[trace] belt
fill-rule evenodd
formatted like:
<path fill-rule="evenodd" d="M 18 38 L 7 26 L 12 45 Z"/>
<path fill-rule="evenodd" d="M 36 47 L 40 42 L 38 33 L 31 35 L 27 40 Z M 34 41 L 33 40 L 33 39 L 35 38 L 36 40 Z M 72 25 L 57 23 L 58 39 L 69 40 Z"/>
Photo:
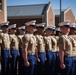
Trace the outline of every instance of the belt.
<path fill-rule="evenodd" d="M 39 53 L 44 52 L 46 51 L 39 51 Z"/>
<path fill-rule="evenodd" d="M 74 57 L 72 56 L 63 56 L 66 57 Z"/>
<path fill-rule="evenodd" d="M 1 49 L 4 50 L 9 50 L 11 49 L 3 48 Z"/>
<path fill-rule="evenodd" d="M 35 55 L 35 53 L 28 53 L 28 55 Z"/>
<path fill-rule="evenodd" d="M 76 56 L 70 56 L 72 57 L 76 57 Z"/>
<path fill-rule="evenodd" d="M 11 48 L 11 50 L 19 50 L 16 48 Z"/>
<path fill-rule="evenodd" d="M 52 49 L 52 52 L 56 52 L 58 51 L 53 51 Z"/>
<path fill-rule="evenodd" d="M 19 48 L 23 48 L 21 45 Z"/>
<path fill-rule="evenodd" d="M 53 50 L 46 50 L 46 52 L 49 51 L 53 52 L 51 51 Z"/>

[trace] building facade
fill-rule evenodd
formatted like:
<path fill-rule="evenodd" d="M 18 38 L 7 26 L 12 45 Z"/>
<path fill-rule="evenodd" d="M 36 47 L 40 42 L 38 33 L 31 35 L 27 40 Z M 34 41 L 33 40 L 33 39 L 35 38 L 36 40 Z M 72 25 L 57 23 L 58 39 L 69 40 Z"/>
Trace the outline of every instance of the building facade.
<path fill-rule="evenodd" d="M 55 23 L 55 17 L 54 12 L 53 12 L 51 3 L 50 2 L 46 4 L 40 4 L 30 5 L 26 5 L 12 6 L 8 6 L 7 9 L 8 21 L 10 21 L 10 24 L 16 23 L 18 27 L 19 26 L 26 24 L 24 23 L 32 20 L 34 20 L 38 21 L 35 23 L 40 23 L 45 22 L 47 26 L 48 25 L 55 25 L 54 21 Z"/>
<path fill-rule="evenodd" d="M 6 0 L 0 0 L 0 23 L 4 22 L 2 21 L 7 21 L 7 11 Z"/>
<path fill-rule="evenodd" d="M 47 26 L 50 25 L 57 26 L 58 28 L 58 24 L 60 21 L 60 17 L 59 19 L 60 15 L 60 11 L 58 10 L 54 10 L 53 11 L 51 2 L 44 4 L 39 4 L 29 5 L 25 5 L 11 6 L 6 6 L 6 0 L 0 0 L 0 23 L 4 22 L 2 21 L 8 21 L 6 20 L 10 21 L 10 24 L 12 24 L 16 23 L 18 27 L 25 24 L 27 22 L 32 20 L 36 20 L 37 22 L 35 23 L 40 23 L 45 22 Z M 61 15 L 61 21 L 70 20 L 71 23 L 74 23 L 75 21 L 75 17 L 73 13 L 71 8 L 66 9 L 62 10 Z"/>
<path fill-rule="evenodd" d="M 70 20 L 70 23 L 75 23 L 75 17 L 73 13 L 71 8 L 70 7 L 67 9 L 63 9 L 61 12 L 61 20 L 62 22 L 68 20 Z M 57 28 L 60 21 L 60 10 L 54 10 L 55 18 L 55 25 Z"/>

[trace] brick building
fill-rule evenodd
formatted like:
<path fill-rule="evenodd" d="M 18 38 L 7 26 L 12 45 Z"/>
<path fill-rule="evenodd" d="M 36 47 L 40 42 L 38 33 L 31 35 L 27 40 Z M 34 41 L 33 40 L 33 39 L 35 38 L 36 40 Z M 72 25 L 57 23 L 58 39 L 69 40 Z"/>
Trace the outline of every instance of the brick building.
<path fill-rule="evenodd" d="M 6 4 L 6 0 L 0 0 L 0 23 L 4 22 L 2 21 L 7 21 L 7 9 Z"/>
<path fill-rule="evenodd" d="M 75 17 L 73 13 L 71 8 L 70 7 L 67 9 L 63 9 L 61 12 L 61 21 L 70 20 L 70 23 L 75 23 Z M 58 24 L 60 20 L 59 16 L 60 18 L 60 10 L 54 10 L 55 18 L 55 24 L 58 28 Z"/>
<path fill-rule="evenodd" d="M 24 23 L 32 20 L 37 20 L 37 23 L 45 22 L 47 26 L 48 25 L 55 25 L 54 21 L 55 23 L 55 17 L 54 12 L 53 12 L 51 3 L 50 2 L 46 4 L 40 4 L 30 5 L 26 5 L 12 6 L 8 6 L 7 9 L 8 21 L 10 21 L 10 24 L 16 23 L 17 25 L 18 26 L 26 24 Z"/>
<path fill-rule="evenodd" d="M 48 25 L 54 25 L 58 26 L 60 14 L 60 11 L 58 10 L 52 10 L 52 6 L 50 2 L 46 4 L 39 4 L 29 5 L 25 5 L 11 6 L 7 6 L 6 8 L 6 0 L 0 0 L 0 23 L 4 21 L 7 21 L 7 17 L 9 22 L 10 20 L 10 24 L 16 23 L 18 27 L 19 26 L 24 25 L 24 23 L 32 20 L 37 20 L 37 23 L 45 22 L 47 26 Z M 72 8 L 70 8 L 62 10 L 61 15 L 62 13 L 61 18 L 62 16 L 61 21 L 70 20 L 72 24 L 74 21 L 75 23 L 75 17 L 71 9 Z"/>

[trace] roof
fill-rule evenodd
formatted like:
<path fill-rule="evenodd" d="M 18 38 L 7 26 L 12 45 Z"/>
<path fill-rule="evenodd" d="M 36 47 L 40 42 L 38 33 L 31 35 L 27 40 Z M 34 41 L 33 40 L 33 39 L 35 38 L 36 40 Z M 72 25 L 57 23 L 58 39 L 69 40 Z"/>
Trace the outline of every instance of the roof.
<path fill-rule="evenodd" d="M 54 10 L 53 10 L 55 14 L 56 15 L 60 15 L 60 10 L 58 9 Z M 66 11 L 66 9 L 62 9 L 61 13 L 62 11 L 62 13 Z"/>
<path fill-rule="evenodd" d="M 7 16 L 10 17 L 14 17 L 15 15 L 15 17 L 19 16 L 17 17 L 24 16 L 40 16 L 44 15 L 44 14 L 48 7 L 49 3 L 45 3 L 47 4 L 39 4 L 27 5 L 23 5 L 11 6 L 7 6 Z M 55 9 L 57 10 L 53 10 L 55 14 L 56 15 L 60 15 L 60 9 Z M 62 9 L 62 13 L 63 13 L 68 9 Z"/>
<path fill-rule="evenodd" d="M 45 10 L 46 11 L 48 4 L 37 4 L 33 5 L 25 5 L 11 6 L 7 6 L 7 15 L 8 17 L 15 16 L 39 16 L 44 15 Z"/>

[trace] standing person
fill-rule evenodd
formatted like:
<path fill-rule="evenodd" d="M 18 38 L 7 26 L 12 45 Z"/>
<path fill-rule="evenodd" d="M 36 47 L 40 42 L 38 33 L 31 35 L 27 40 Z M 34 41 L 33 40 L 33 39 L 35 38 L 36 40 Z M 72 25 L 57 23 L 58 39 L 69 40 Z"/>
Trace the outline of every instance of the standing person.
<path fill-rule="evenodd" d="M 59 48 L 58 44 L 59 40 L 59 36 L 61 35 L 61 31 L 60 28 L 56 28 L 57 35 L 56 33 L 55 38 L 57 41 L 57 52 L 59 52 Z"/>
<path fill-rule="evenodd" d="M 46 58 L 45 67 L 45 75 L 52 75 L 52 66 L 51 68 L 52 64 L 52 60 L 53 56 L 52 51 L 52 39 L 50 37 L 52 33 L 51 29 L 52 31 L 52 27 L 50 26 L 48 27 L 46 27 L 45 30 L 45 34 L 44 38 L 45 44 Z"/>
<path fill-rule="evenodd" d="M 37 62 L 38 60 L 36 71 L 36 75 L 43 75 L 44 74 L 44 70 L 45 58 L 46 58 L 45 53 L 45 49 L 44 36 L 44 29 L 45 23 L 40 23 L 42 24 L 37 24 L 37 28 L 38 34 L 36 35 L 37 43 L 37 52 L 38 56 L 37 57 Z"/>
<path fill-rule="evenodd" d="M 18 37 L 19 45 L 19 64 L 18 68 L 19 66 L 18 71 L 19 75 L 23 75 L 23 64 L 25 63 L 23 63 L 22 50 L 22 39 L 25 33 L 25 26 L 20 26 L 22 27 L 18 27 L 19 33 Z"/>
<path fill-rule="evenodd" d="M 56 34 L 56 27 L 53 27 L 52 25 L 52 34 L 50 35 L 55 36 Z"/>
<path fill-rule="evenodd" d="M 56 28 L 55 31 L 56 29 L 56 36 L 58 36 L 62 33 L 61 32 L 60 28 Z"/>
<path fill-rule="evenodd" d="M 60 28 L 56 28 L 56 33 L 55 38 L 57 42 L 57 49 L 56 54 L 57 52 L 56 63 L 56 75 L 59 75 L 60 71 L 60 65 L 59 52 L 59 43 L 58 45 L 59 41 L 59 37 L 61 33 L 61 32 Z"/>
<path fill-rule="evenodd" d="M 68 35 L 70 31 L 70 25 L 68 21 L 63 22 L 59 23 L 60 28 L 62 33 L 59 37 L 59 45 L 60 59 L 60 69 L 61 67 L 60 71 L 60 75 L 70 75 L 70 72 L 72 68 L 73 63 L 72 56 L 72 44 L 68 36 Z"/>
<path fill-rule="evenodd" d="M 19 45 L 18 40 L 18 39 L 16 35 L 15 36 L 16 30 L 16 24 L 11 25 L 9 26 L 10 34 L 10 42 L 11 54 L 12 57 L 11 62 L 11 75 L 17 75 L 17 65 L 18 53 L 18 48 L 19 50 L 18 43 Z"/>
<path fill-rule="evenodd" d="M 0 40 L 1 54 L 2 59 L 1 64 L 1 75 L 9 75 L 9 65 L 10 51 L 10 41 L 8 32 L 8 28 L 9 22 L 5 22 L 1 24 L 2 33 L 0 33 Z"/>
<path fill-rule="evenodd" d="M 71 24 L 70 27 L 70 32 L 69 37 L 71 41 L 73 49 L 72 50 L 73 62 L 72 69 L 72 73 L 71 71 L 72 74 L 70 75 L 76 75 L 76 34 L 75 36 L 76 32 L 76 25 L 75 24 Z"/>
<path fill-rule="evenodd" d="M 22 40 L 23 45 L 23 49 L 22 51 L 24 62 L 24 75 L 35 75 L 35 71 L 36 61 L 36 49 L 37 43 L 36 42 L 36 38 L 33 34 L 35 29 L 35 25 L 36 21 L 35 20 L 25 23 L 26 25 L 26 32 L 27 30 L 26 36 L 25 34 Z"/>
<path fill-rule="evenodd" d="M 70 31 L 69 35 L 74 35 L 75 37 L 76 31 L 76 23 L 75 25 L 74 23 L 70 25 Z"/>
<path fill-rule="evenodd" d="M 57 52 L 58 54 L 57 50 L 58 52 L 57 44 L 56 35 L 55 37 L 56 33 L 55 27 L 52 27 L 51 33 L 52 31 L 52 33 L 50 37 L 52 41 L 52 67 L 51 65 L 52 69 L 52 74 L 50 75 L 57 75 L 57 70 L 58 72 L 57 65 L 58 65 L 57 62 Z"/>

